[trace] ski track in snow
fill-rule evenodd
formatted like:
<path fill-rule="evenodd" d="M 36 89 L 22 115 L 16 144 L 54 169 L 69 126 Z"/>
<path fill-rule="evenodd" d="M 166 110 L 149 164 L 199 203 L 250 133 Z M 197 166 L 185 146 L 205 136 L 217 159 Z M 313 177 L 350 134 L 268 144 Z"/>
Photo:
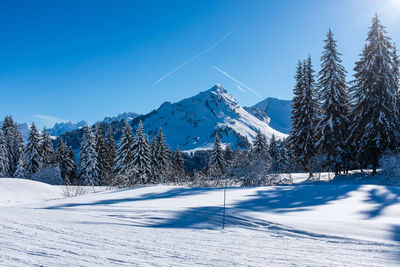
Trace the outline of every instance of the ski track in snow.
<path fill-rule="evenodd" d="M 377 207 L 376 203 L 370 204 L 368 196 L 374 189 L 385 193 L 385 186 L 367 186 L 356 188 L 340 198 L 332 199 L 314 208 L 330 213 L 336 208 L 343 209 L 338 222 L 322 212 L 318 212 L 322 218 L 312 217 L 312 211 L 288 211 L 284 213 L 270 205 L 268 210 L 262 211 L 252 201 L 260 191 L 276 195 L 276 190 L 283 190 L 290 187 L 236 189 L 229 189 L 226 223 L 227 229 L 221 230 L 221 190 L 160 186 L 146 187 L 123 190 L 99 192 L 77 197 L 12 206 L 0 206 L 0 265 L 5 266 L 191 266 L 352 266 L 395 266 L 400 264 L 400 230 L 398 225 L 395 239 L 383 237 L 385 232 L 380 229 L 393 221 L 384 219 L 400 207 L 399 203 L 393 202 L 393 195 L 388 195 L 394 207 L 387 207 L 380 214 L 388 214 L 381 218 L 371 219 L 376 221 L 360 220 L 366 216 L 363 212 L 366 207 Z M 356 209 L 360 211 L 354 216 L 353 207 L 349 213 L 340 205 L 346 206 L 359 200 L 368 202 Z M 346 219 L 354 224 L 359 233 L 352 236 L 353 228 L 346 232 Z M 314 229 L 312 220 L 326 223 L 326 230 Z M 379 236 L 375 237 L 371 233 L 375 224 Z M 250 208 L 242 203 L 252 203 Z M 356 237 L 364 234 L 365 238 Z"/>

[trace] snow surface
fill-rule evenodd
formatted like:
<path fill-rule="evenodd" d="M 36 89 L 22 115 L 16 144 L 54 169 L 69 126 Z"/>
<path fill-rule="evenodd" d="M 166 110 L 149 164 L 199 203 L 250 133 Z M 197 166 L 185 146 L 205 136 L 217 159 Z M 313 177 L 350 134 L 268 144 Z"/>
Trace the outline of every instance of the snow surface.
<path fill-rule="evenodd" d="M 395 266 L 400 264 L 400 187 L 365 184 L 322 184 L 248 188 L 228 188 L 227 193 L 226 228 L 222 230 L 222 215 L 223 189 L 195 188 L 172 186 L 151 186 L 100 192 L 60 200 L 60 187 L 19 179 L 0 179 L 0 257 L 0 266 L 91 266 L 95 265 L 112 266 L 187 266 L 201 265 L 214 266 L 286 266 L 290 265 L 309 266 Z"/>

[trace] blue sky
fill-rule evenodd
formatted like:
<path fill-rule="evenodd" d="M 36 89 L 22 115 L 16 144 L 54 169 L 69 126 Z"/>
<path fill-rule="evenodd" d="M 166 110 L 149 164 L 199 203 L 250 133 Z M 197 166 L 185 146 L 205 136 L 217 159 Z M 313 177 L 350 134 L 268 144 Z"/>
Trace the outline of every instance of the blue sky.
<path fill-rule="evenodd" d="M 372 16 L 377 12 L 393 40 L 400 42 L 400 0 L 346 0 L 324 1 L 313 0 L 297 1 L 257 1 L 253 0 L 209 1 L 100 1 L 4 1 L 0 2 L 0 86 L 1 94 L 0 117 L 10 114 L 19 122 L 33 122 L 50 127 L 56 121 L 74 121 L 85 120 L 92 123 L 106 116 L 128 111 L 146 113 L 156 108 L 165 101 L 175 102 L 210 88 L 219 82 L 243 105 L 252 105 L 269 96 L 287 99 L 292 98 L 293 77 L 297 61 L 311 54 L 315 69 L 319 70 L 319 60 L 327 28 L 332 28 L 343 56 L 344 65 L 350 73 L 361 51 Z M 164 76 L 182 64 L 186 64 L 168 77 Z M 220 71 L 226 72 L 241 83 L 235 82 Z"/>

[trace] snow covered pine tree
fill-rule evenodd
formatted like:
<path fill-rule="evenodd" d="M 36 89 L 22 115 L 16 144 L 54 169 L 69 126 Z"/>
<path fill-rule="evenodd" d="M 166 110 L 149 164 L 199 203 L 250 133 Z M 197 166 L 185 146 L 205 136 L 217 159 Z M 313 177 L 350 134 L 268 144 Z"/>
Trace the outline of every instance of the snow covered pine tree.
<path fill-rule="evenodd" d="M 294 89 L 294 96 L 292 104 L 292 115 L 291 120 L 292 130 L 289 137 L 290 146 L 293 152 L 294 158 L 302 167 L 304 171 L 308 171 L 312 178 L 312 170 L 309 165 L 310 161 L 315 154 L 315 129 L 317 124 L 318 114 L 318 105 L 316 99 L 315 84 L 311 60 L 309 55 L 307 62 L 299 63 L 298 64 L 296 76 L 296 85 Z"/>
<path fill-rule="evenodd" d="M 100 176 L 98 167 L 96 147 L 96 139 L 94 135 L 90 126 L 86 125 L 85 127 L 80 150 L 80 157 L 79 168 L 78 172 L 80 177 L 81 182 L 85 185 L 96 186 L 100 184 Z"/>
<path fill-rule="evenodd" d="M 327 165 L 332 167 L 337 175 L 341 169 L 346 167 L 346 161 L 348 157 L 346 140 L 348 136 L 348 125 L 349 103 L 347 88 L 345 77 L 346 72 L 344 68 L 341 64 L 340 53 L 337 52 L 337 47 L 336 42 L 333 38 L 333 34 L 329 28 L 325 42 L 324 51 L 321 60 L 321 69 L 318 76 L 318 86 L 322 103 L 321 114 L 321 118 L 317 126 L 317 130 L 316 134 L 317 140 L 317 150 L 323 154 L 327 161 Z"/>
<path fill-rule="evenodd" d="M 25 152 L 26 176 L 29 177 L 39 172 L 39 171 L 42 167 L 41 143 L 41 136 L 34 123 L 32 123 L 32 124 L 27 141 Z"/>
<path fill-rule="evenodd" d="M 393 63 L 392 59 L 390 38 L 386 36 L 385 28 L 380 22 L 376 14 L 372 21 L 372 25 L 368 34 L 367 41 L 360 59 L 356 64 L 354 77 L 355 77 L 354 85 L 352 88 L 352 100 L 353 106 L 351 112 L 350 140 L 352 143 L 352 147 L 356 149 L 358 160 L 365 166 L 371 165 L 373 170 L 372 174 L 375 175 L 379 160 L 383 152 L 388 149 L 394 149 L 398 138 L 398 111 L 396 103 L 396 91 L 398 87 L 395 75 L 393 72 Z"/>

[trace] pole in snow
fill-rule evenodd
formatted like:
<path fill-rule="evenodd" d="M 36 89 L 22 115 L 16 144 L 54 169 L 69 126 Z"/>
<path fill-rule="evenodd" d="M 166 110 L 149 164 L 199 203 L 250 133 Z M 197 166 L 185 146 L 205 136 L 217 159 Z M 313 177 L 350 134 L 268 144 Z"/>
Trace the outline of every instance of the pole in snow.
<path fill-rule="evenodd" d="M 222 229 L 224 229 L 225 225 L 225 218 L 226 202 L 226 185 L 224 188 L 224 200 L 223 215 L 223 222 Z"/>

